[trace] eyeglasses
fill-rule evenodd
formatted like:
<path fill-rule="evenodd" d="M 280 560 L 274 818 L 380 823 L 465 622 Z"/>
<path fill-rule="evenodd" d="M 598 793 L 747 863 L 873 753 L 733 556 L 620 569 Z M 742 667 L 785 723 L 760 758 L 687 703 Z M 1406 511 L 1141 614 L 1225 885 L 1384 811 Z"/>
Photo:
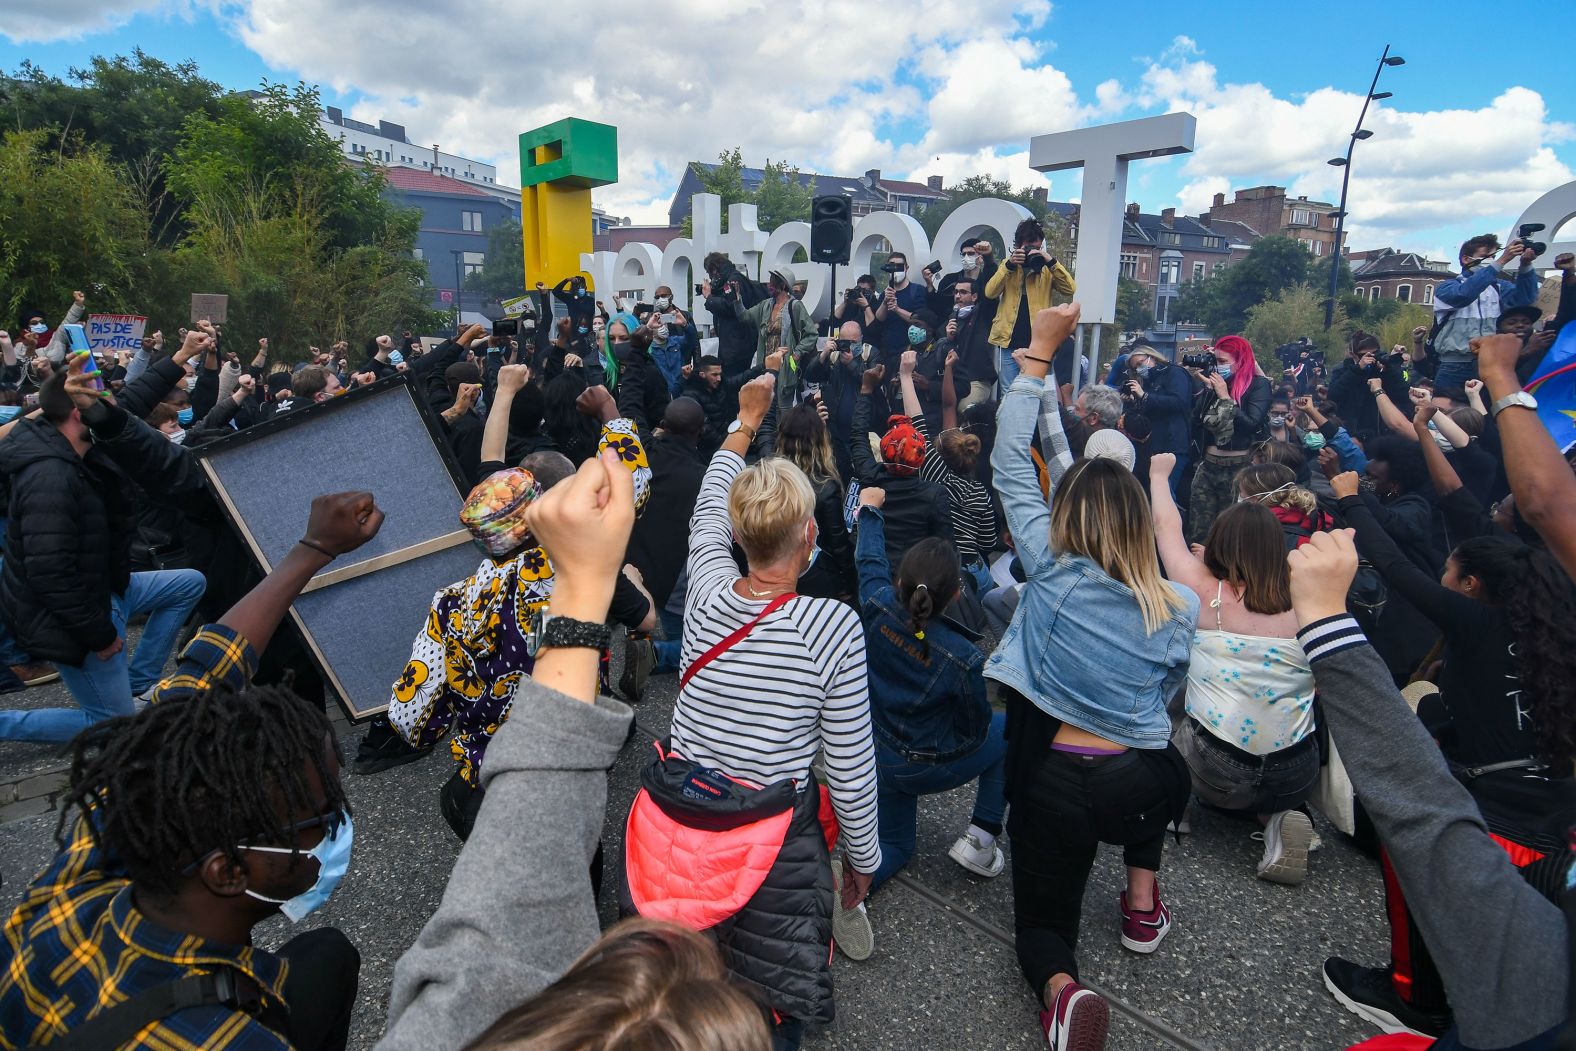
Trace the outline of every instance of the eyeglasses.
<path fill-rule="evenodd" d="M 325 838 L 334 838 L 345 822 L 346 814 L 343 809 L 337 808 L 332 811 L 299 821 L 286 827 L 281 838 L 291 842 L 298 833 L 315 828 L 323 828 Z M 180 870 L 180 875 L 188 876 L 195 872 L 205 858 L 209 857 L 220 848 L 214 848 L 204 852 Z M 236 845 L 243 848 L 252 845 L 244 842 Z"/>

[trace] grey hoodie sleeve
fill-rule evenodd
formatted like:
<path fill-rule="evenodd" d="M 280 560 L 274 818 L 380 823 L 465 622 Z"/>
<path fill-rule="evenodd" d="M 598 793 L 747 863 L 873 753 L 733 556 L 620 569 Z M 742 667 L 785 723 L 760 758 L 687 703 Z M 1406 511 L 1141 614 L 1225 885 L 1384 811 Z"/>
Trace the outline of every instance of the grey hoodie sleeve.
<path fill-rule="evenodd" d="M 63 362 L 69 347 L 69 340 L 63 329 L 65 325 L 79 323 L 85 312 L 83 304 L 73 301 L 64 318 L 54 329 L 50 342 L 45 349 L 45 354 L 54 365 L 59 366 Z"/>
<path fill-rule="evenodd" d="M 1503 1048 L 1526 1041 L 1563 1023 L 1567 1013 L 1568 935 L 1562 911 L 1521 878 L 1504 850 L 1490 839 L 1476 803 L 1450 772 L 1436 744 L 1393 687 L 1384 664 L 1350 616 L 1339 616 L 1309 624 L 1298 635 L 1311 663 L 1323 711 L 1357 794 L 1368 810 L 1446 987 L 1462 1044 L 1477 1048 Z"/>
<path fill-rule="evenodd" d="M 508 720 L 489 745 L 482 775 L 486 795 L 475 828 L 457 861 L 440 906 L 395 968 L 387 1030 L 377 1051 L 440 1051 L 463 1048 L 503 1014 L 551 985 L 601 934 L 588 873 L 605 818 L 608 770 L 618 756 L 632 717 L 631 708 L 606 697 L 587 705 L 526 679 L 518 689 Z"/>

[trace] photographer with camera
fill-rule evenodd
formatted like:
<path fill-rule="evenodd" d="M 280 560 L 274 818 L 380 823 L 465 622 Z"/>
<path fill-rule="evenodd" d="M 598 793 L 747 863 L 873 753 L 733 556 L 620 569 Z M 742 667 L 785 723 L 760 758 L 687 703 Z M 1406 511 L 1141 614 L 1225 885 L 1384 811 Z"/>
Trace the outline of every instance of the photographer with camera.
<path fill-rule="evenodd" d="M 1188 376 L 1184 370 L 1168 362 L 1162 354 L 1146 342 L 1139 341 L 1125 355 L 1126 363 L 1123 373 L 1117 374 L 1113 369 L 1112 382 L 1122 396 L 1123 415 L 1137 414 L 1147 418 L 1152 428 L 1148 446 L 1150 454 L 1171 453 L 1177 458 L 1168 477 L 1173 495 L 1191 457 L 1189 414 L 1192 407 L 1192 391 Z"/>
<path fill-rule="evenodd" d="M 749 370 L 757 345 L 756 329 L 750 323 L 735 316 L 735 304 L 747 310 L 767 298 L 764 288 L 741 271 L 725 253 L 712 251 L 702 261 L 708 278 L 695 288 L 713 318 L 718 340 L 718 356 L 726 376 L 731 377 Z"/>
<path fill-rule="evenodd" d="M 1182 363 L 1187 372 L 1202 383 L 1203 389 L 1194 402 L 1193 423 L 1194 439 L 1204 453 L 1193 477 L 1187 527 L 1188 543 L 1203 544 L 1216 517 L 1236 500 L 1234 481 L 1237 471 L 1249 465 L 1253 445 L 1263 440 L 1272 393 L 1270 381 L 1259 371 L 1251 344 L 1243 337 L 1231 335 L 1220 338 L 1211 351 L 1184 355 Z"/>
<path fill-rule="evenodd" d="M 879 326 L 879 345 L 884 358 L 890 358 L 887 371 L 895 376 L 899 357 L 909 347 L 908 330 L 912 315 L 926 306 L 928 298 L 925 288 L 910 281 L 908 263 L 904 253 L 894 251 L 889 254 L 887 262 L 881 269 L 888 275 L 889 283 L 882 295 L 875 313 Z"/>
<path fill-rule="evenodd" d="M 989 341 L 996 349 L 996 370 L 999 385 L 1004 392 L 1017 376 L 1019 370 L 1011 352 L 1028 347 L 1032 317 L 1036 312 L 1050 308 L 1058 295 L 1067 302 L 1077 289 L 1071 273 L 1044 249 L 1045 235 L 1039 220 L 1029 218 L 1022 221 L 1015 230 L 1014 247 L 1004 266 L 996 271 L 985 284 L 985 296 L 997 306 Z"/>
<path fill-rule="evenodd" d="M 1330 380 L 1330 393 L 1340 417 L 1351 434 L 1363 441 L 1383 432 L 1374 394 L 1370 389 L 1369 380 L 1379 379 L 1384 393 L 1397 405 L 1407 405 L 1408 386 L 1400 370 L 1387 367 L 1380 357 L 1380 345 L 1376 336 L 1360 331 L 1353 334 L 1347 357 L 1336 369 Z"/>
<path fill-rule="evenodd" d="M 776 399 L 780 411 L 785 411 L 796 402 L 800 385 L 800 358 L 814 353 L 818 339 L 814 323 L 802 302 L 792 296 L 792 275 L 784 265 L 770 271 L 768 283 L 769 297 L 746 309 L 736 295 L 730 299 L 733 318 L 748 325 L 756 337 L 755 354 L 749 366 L 758 369 L 767 366 L 768 359 L 781 350 L 781 363 L 777 369 Z M 726 361 L 723 370 L 728 374 Z"/>
<path fill-rule="evenodd" d="M 967 276 L 948 275 L 944 281 L 950 281 L 950 311 L 939 315 L 947 318 L 936 346 L 943 361 L 949 352 L 956 352 L 959 358 L 956 380 L 960 388 L 959 411 L 989 399 L 995 380 L 995 353 L 989 341 L 989 331 L 992 318 L 980 300 L 981 280 Z M 995 303 L 985 301 L 992 309 Z"/>
<path fill-rule="evenodd" d="M 1493 335 L 1503 309 L 1535 302 L 1541 282 L 1531 264 L 1546 248 L 1545 244 L 1526 239 L 1542 228 L 1542 224 L 1524 224 L 1511 242 L 1493 259 L 1500 246 L 1495 234 L 1480 235 L 1464 242 L 1458 254 L 1463 273 L 1436 286 L 1434 297 L 1434 330 L 1430 348 L 1423 351 L 1436 359 L 1435 384 L 1442 389 L 1461 389 L 1467 380 L 1477 378 L 1475 359 L 1470 346 L 1471 339 Z M 1521 268 L 1514 278 L 1505 276 L 1506 267 L 1519 259 Z"/>
<path fill-rule="evenodd" d="M 847 322 L 857 323 L 860 329 L 859 340 L 864 341 L 869 330 L 876 325 L 876 310 L 879 300 L 875 292 L 875 278 L 871 275 L 866 274 L 859 277 L 854 287 L 845 290 L 843 297 L 834 306 L 831 316 L 822 325 L 822 334 L 834 338 Z"/>

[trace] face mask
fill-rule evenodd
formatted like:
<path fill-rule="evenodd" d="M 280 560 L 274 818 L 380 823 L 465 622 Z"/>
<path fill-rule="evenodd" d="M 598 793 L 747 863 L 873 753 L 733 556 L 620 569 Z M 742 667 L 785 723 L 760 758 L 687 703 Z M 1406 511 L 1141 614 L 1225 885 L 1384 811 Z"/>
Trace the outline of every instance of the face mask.
<path fill-rule="evenodd" d="M 891 284 L 895 286 L 903 284 L 906 280 L 906 270 L 900 269 L 891 273 Z"/>
<path fill-rule="evenodd" d="M 1430 421 L 1427 426 L 1433 439 L 1438 447 L 1443 451 L 1447 452 L 1452 451 L 1453 447 L 1449 440 L 1441 433 L 1433 421 Z"/>
<path fill-rule="evenodd" d="M 183 445 L 188 433 L 184 430 L 180 430 L 172 434 L 168 434 L 167 436 L 171 442 L 178 445 Z"/>
<path fill-rule="evenodd" d="M 1315 431 L 1306 433 L 1303 437 L 1303 442 L 1306 448 L 1314 450 L 1322 449 L 1326 443 L 1324 435 Z"/>
<path fill-rule="evenodd" d="M 1136 370 L 1141 378 L 1147 378 L 1152 371 L 1153 367 L 1152 365 L 1141 365 L 1143 366 L 1138 366 Z"/>
<path fill-rule="evenodd" d="M 1285 426 L 1287 417 L 1285 413 L 1269 413 L 1268 420 L 1271 427 L 1278 428 Z"/>
<path fill-rule="evenodd" d="M 268 898 L 249 889 L 244 892 L 255 899 L 279 905 L 282 913 L 293 922 L 298 922 L 327 902 L 347 871 L 352 849 L 353 827 L 350 813 L 343 813 L 341 825 L 332 837 L 326 835 L 314 848 L 303 855 L 314 858 L 319 864 L 318 877 L 311 887 L 287 900 Z M 272 853 L 293 854 L 298 852 L 289 848 L 254 846 L 244 846 L 240 849 Z"/>
<path fill-rule="evenodd" d="M 1217 363 L 1216 372 L 1223 380 L 1230 379 L 1233 373 L 1233 365 L 1229 364 L 1221 364 Z"/>
<path fill-rule="evenodd" d="M 178 422 L 183 426 L 189 426 L 192 422 L 194 418 L 194 409 L 188 407 L 178 411 Z"/>
<path fill-rule="evenodd" d="M 971 315 L 974 309 L 974 304 L 967 304 L 957 307 L 957 316 L 959 320 L 965 319 Z"/>
<path fill-rule="evenodd" d="M 656 331 L 656 337 L 658 341 L 665 342 L 670 338 L 670 330 L 668 325 L 660 325 Z"/>
<path fill-rule="evenodd" d="M 389 359 L 390 363 L 397 366 L 403 364 L 405 360 L 403 355 L 400 351 L 396 350 L 390 353 Z"/>
<path fill-rule="evenodd" d="M 963 262 L 963 268 L 969 270 L 975 270 L 979 265 L 979 258 L 977 254 L 966 254 L 962 256 Z"/>
<path fill-rule="evenodd" d="M 662 310 L 667 310 L 671 305 L 672 301 L 670 297 L 664 296 L 659 296 L 654 299 L 656 307 Z"/>
<path fill-rule="evenodd" d="M 577 330 L 579 334 L 583 335 L 588 332 L 588 327 L 583 325 L 582 326 L 578 326 Z"/>
<path fill-rule="evenodd" d="M 7 422 L 17 417 L 20 413 L 22 407 L 14 405 L 0 405 L 0 423 Z"/>
<path fill-rule="evenodd" d="M 47 332 L 48 330 L 47 326 L 42 323 L 36 323 L 30 326 L 29 330 L 36 335 L 41 335 Z"/>
<path fill-rule="evenodd" d="M 583 289 L 578 289 L 576 295 L 581 298 L 582 298 L 588 295 L 588 290 L 581 288 Z"/>
<path fill-rule="evenodd" d="M 924 328 L 917 326 L 911 326 L 908 330 L 908 339 L 910 344 L 917 346 L 923 344 L 926 340 L 927 332 Z"/>
<path fill-rule="evenodd" d="M 198 377 L 194 375 L 186 377 L 184 382 L 186 390 L 189 392 L 194 390 L 197 384 Z"/>

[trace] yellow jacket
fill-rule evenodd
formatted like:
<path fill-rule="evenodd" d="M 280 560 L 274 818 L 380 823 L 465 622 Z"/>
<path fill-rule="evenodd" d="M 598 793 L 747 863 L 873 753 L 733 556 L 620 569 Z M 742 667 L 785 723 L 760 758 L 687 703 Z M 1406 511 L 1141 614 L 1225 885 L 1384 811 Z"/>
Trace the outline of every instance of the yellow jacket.
<path fill-rule="evenodd" d="M 1076 282 L 1069 272 L 1059 261 L 1041 270 L 1038 274 L 1027 278 L 1023 268 L 1011 269 L 1004 265 L 997 268 L 985 286 L 985 296 L 1000 302 L 989 336 L 990 343 L 998 347 L 1013 349 L 1008 347 L 1016 322 L 1026 279 L 1028 304 L 1031 311 L 1038 311 L 1071 299 L 1076 289 Z"/>

